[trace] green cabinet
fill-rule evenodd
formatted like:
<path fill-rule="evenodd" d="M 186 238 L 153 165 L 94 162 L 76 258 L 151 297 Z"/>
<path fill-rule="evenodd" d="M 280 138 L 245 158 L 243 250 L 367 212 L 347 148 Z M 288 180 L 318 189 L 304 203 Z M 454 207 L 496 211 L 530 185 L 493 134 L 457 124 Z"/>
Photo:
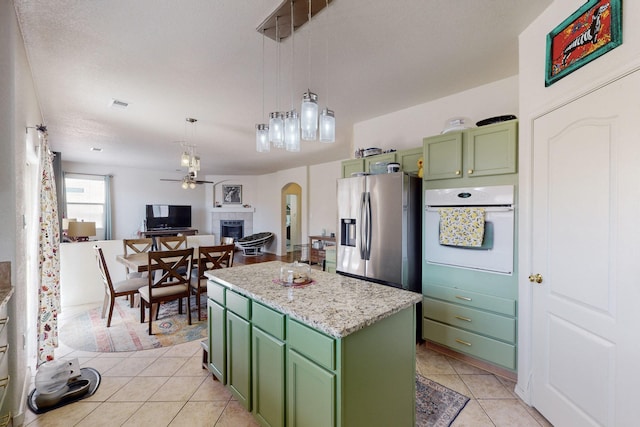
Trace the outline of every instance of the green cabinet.
<path fill-rule="evenodd" d="M 336 386 L 336 374 L 323 368 L 290 348 L 288 352 L 287 373 L 288 382 L 287 387 L 288 392 L 287 401 L 287 426 L 331 427 L 336 425 L 336 398 L 335 394 Z"/>
<path fill-rule="evenodd" d="M 424 179 L 428 181 L 433 180 L 468 177 L 474 177 L 517 173 L 517 120 L 512 121 L 429 137 L 423 140 L 425 157 L 424 168 Z"/>
<path fill-rule="evenodd" d="M 285 362 L 286 358 L 284 336 L 284 315 L 262 305 L 258 303 L 252 302 L 252 387 L 253 413 L 263 426 L 281 426 L 285 424 Z"/>
<path fill-rule="evenodd" d="M 390 153 L 385 153 L 377 155 L 365 157 L 364 160 L 364 171 L 370 173 L 372 172 L 371 167 L 379 162 L 390 163 L 396 161 L 396 155 L 394 151 Z M 386 166 L 384 172 L 386 174 Z"/>
<path fill-rule="evenodd" d="M 226 384 L 226 326 L 226 311 L 224 307 L 209 297 L 207 301 L 208 313 L 208 357 L 209 369 L 213 374 L 222 384 Z"/>
<path fill-rule="evenodd" d="M 226 342 L 227 348 L 227 384 L 232 393 L 235 397 L 247 410 L 251 410 L 251 328 L 248 321 L 227 310 L 227 315 L 226 330 L 227 338 Z"/>
<path fill-rule="evenodd" d="M 342 178 L 349 177 L 354 173 L 360 172 L 364 172 L 364 159 L 360 158 L 347 160 L 342 161 L 341 165 L 342 169 Z"/>
<path fill-rule="evenodd" d="M 418 160 L 422 158 L 424 152 L 423 147 L 418 147 L 413 149 L 403 150 L 396 152 L 396 160 L 400 165 L 400 169 L 404 172 L 412 174 L 417 174 L 419 169 L 418 164 Z"/>

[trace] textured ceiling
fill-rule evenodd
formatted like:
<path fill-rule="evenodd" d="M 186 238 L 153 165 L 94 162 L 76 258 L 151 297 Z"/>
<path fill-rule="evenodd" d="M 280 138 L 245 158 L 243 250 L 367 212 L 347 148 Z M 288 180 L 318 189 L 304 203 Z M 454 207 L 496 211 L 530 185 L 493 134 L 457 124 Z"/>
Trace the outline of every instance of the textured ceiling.
<path fill-rule="evenodd" d="M 280 44 L 279 85 L 277 77 L 277 44 L 256 31 L 257 26 L 282 2 L 277 0 L 14 0 L 51 146 L 62 153 L 63 160 L 153 169 L 175 174 L 181 146 L 175 142 L 186 139 L 195 144 L 202 159 L 202 174 L 261 174 L 308 164 L 315 164 L 350 157 L 353 124 L 516 74 L 518 65 L 517 36 L 552 0 L 337 0 Z M 271 153 L 255 153 L 255 124 L 265 122 L 269 111 L 299 108 L 300 98 L 308 87 L 319 95 L 319 107 L 327 105 L 336 112 L 337 143 L 303 142 L 300 154 L 271 149 Z M 130 103 L 126 111 L 109 107 L 113 98 Z M 185 124 L 186 116 L 199 119 L 195 126 Z M 92 146 L 102 148 L 102 152 L 91 151 Z"/>

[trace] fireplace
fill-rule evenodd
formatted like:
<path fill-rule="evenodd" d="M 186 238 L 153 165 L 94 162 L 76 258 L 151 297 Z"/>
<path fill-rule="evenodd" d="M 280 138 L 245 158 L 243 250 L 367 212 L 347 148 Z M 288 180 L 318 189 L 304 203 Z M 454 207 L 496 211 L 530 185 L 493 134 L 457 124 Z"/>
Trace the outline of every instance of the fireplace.
<path fill-rule="evenodd" d="M 232 237 L 235 241 L 243 237 L 244 237 L 244 220 L 220 220 L 220 237 Z"/>

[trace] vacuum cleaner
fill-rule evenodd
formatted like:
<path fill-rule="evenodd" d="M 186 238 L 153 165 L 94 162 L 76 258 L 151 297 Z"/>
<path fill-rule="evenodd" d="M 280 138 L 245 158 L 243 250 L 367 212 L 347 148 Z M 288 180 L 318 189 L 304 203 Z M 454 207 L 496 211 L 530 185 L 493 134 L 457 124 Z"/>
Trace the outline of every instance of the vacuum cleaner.
<path fill-rule="evenodd" d="M 100 383 L 101 377 L 98 371 L 92 368 L 79 368 L 78 358 L 69 360 L 64 359 L 48 361 L 39 366 L 35 378 L 35 389 L 29 394 L 27 404 L 34 413 L 40 414 L 90 396 L 95 393 Z"/>

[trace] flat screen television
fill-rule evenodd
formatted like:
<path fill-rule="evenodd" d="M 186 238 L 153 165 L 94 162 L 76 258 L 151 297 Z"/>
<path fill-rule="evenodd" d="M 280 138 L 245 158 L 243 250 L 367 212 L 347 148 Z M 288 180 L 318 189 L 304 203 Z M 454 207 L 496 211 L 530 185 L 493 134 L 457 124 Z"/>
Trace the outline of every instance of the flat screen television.
<path fill-rule="evenodd" d="M 146 224 L 147 230 L 151 230 L 161 228 L 190 228 L 192 224 L 191 221 L 191 206 L 185 205 L 170 205 L 155 204 L 151 205 L 146 205 Z"/>

